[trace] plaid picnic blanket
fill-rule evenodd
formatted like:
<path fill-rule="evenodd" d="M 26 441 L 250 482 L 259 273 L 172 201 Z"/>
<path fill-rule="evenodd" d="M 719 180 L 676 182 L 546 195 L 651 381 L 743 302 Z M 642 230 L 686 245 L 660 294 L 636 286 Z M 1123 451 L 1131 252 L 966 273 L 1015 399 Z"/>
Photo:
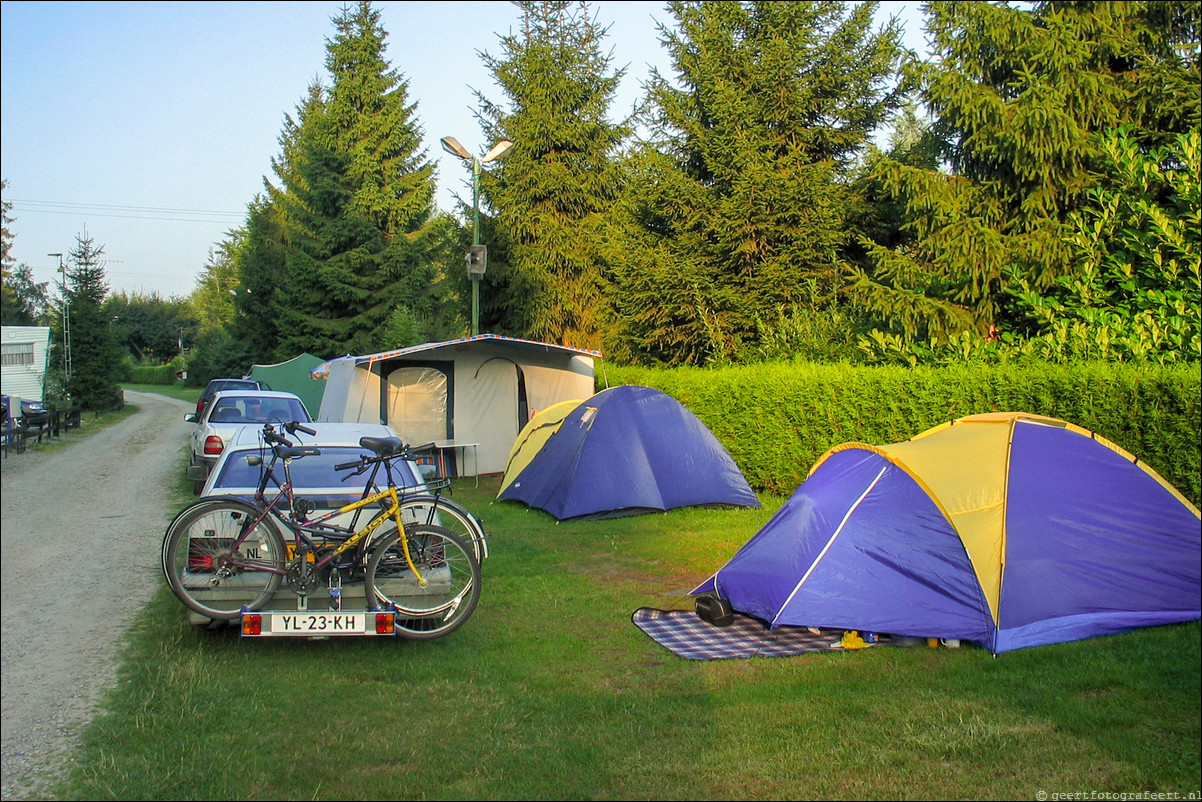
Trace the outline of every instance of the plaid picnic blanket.
<path fill-rule="evenodd" d="M 685 659 L 704 660 L 795 655 L 815 651 L 829 651 L 833 645 L 840 642 L 842 632 L 824 632 L 816 636 L 806 628 L 788 626 L 770 629 L 757 619 L 736 613 L 730 627 L 716 627 L 700 619 L 693 610 L 665 610 L 643 607 L 635 611 L 631 617 L 632 623 L 658 643 Z"/>

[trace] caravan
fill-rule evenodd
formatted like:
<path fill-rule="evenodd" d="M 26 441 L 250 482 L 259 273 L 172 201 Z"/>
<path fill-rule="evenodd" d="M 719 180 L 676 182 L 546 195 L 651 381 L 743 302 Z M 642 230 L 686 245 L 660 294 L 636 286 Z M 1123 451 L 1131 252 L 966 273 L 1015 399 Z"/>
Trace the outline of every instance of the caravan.
<path fill-rule="evenodd" d="M 9 397 L 10 415 L 16 419 L 20 406 L 16 399 L 40 404 L 45 401 L 45 381 L 49 363 L 51 340 L 51 328 L 39 326 L 3 326 L 0 330 L 0 357 L 3 394 Z"/>
<path fill-rule="evenodd" d="M 433 443 L 451 474 L 502 473 L 517 434 L 535 413 L 563 400 L 591 396 L 594 391 L 594 358 L 600 358 L 599 352 L 488 334 L 446 342 L 425 344 L 368 355 L 342 357 L 328 362 L 328 378 L 317 420 L 387 424 L 407 443 L 415 445 Z"/>

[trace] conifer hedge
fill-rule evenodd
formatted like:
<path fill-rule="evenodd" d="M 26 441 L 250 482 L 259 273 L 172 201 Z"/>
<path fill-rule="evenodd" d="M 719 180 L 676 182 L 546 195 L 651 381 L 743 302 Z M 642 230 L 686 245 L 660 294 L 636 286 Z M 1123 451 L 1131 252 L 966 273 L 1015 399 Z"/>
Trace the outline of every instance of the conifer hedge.
<path fill-rule="evenodd" d="M 172 385 L 177 382 L 176 373 L 178 369 L 174 364 L 157 366 L 143 366 L 137 365 L 127 366 L 127 374 L 122 380 L 137 384 L 164 385 Z"/>
<path fill-rule="evenodd" d="M 1093 431 L 1142 459 L 1197 505 L 1202 497 L 1200 482 L 1202 414 L 1202 384 L 1197 366 L 1171 367 L 1109 363 L 994 365 L 969 363 L 944 367 L 857 366 L 836 364 L 770 364 L 712 369 L 690 368 L 658 369 L 605 365 L 598 367 L 598 387 L 634 384 L 657 388 L 678 400 L 704 422 L 727 449 L 755 489 L 790 495 L 807 475 L 815 460 L 832 447 L 852 440 L 877 445 L 900 442 L 948 420 L 983 412 L 1018 411 L 1060 418 Z"/>

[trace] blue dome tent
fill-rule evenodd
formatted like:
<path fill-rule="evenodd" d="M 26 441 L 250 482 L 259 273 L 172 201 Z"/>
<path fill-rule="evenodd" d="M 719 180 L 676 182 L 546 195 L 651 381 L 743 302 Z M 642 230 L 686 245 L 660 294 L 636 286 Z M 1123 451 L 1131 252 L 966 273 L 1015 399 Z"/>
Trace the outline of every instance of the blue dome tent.
<path fill-rule="evenodd" d="M 580 403 L 558 422 L 556 431 L 546 438 L 517 438 L 536 452 L 532 456 L 519 451 L 512 456 L 498 498 L 519 500 L 563 520 L 584 517 L 610 517 L 661 511 L 687 506 L 717 506 L 760 507 L 758 500 L 732 458 L 705 425 L 679 402 L 658 390 L 639 386 L 620 386 L 605 390 Z"/>
<path fill-rule="evenodd" d="M 967 640 L 998 652 L 1198 619 L 1202 533 L 1198 509 L 1147 465 L 1102 437 L 1065 421 L 1020 413 L 993 413 L 966 417 L 929 430 L 905 442 L 882 446 L 848 443 L 828 451 L 780 512 L 693 594 L 713 593 L 727 600 L 734 610 L 759 618 L 772 627 L 791 625 Z"/>

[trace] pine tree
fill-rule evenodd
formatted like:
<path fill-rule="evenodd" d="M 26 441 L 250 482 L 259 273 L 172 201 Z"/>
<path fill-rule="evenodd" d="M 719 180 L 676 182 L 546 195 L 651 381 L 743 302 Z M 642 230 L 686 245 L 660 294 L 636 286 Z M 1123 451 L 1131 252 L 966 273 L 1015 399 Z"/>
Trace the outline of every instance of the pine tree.
<path fill-rule="evenodd" d="M 631 133 L 628 124 L 609 122 L 610 107 L 624 71 L 611 69 L 611 57 L 601 50 L 607 32 L 591 15 L 587 3 L 562 0 L 515 2 L 522 10 L 521 32 L 501 37 L 501 55 L 483 54 L 483 59 L 505 95 L 505 103 L 491 102 L 477 92 L 486 143 L 508 140 L 516 143 L 490 175 L 483 176 L 482 196 L 499 216 L 492 223 L 482 318 L 496 330 L 579 347 L 599 347 L 607 310 L 605 231 L 621 191 L 623 177 L 617 162 L 618 149 Z"/>
<path fill-rule="evenodd" d="M 249 206 L 245 228 L 236 248 L 232 249 L 232 261 L 236 276 L 234 287 L 236 294 L 233 305 L 235 314 L 230 327 L 236 336 L 255 356 L 256 361 L 286 360 L 297 354 L 279 355 L 276 351 L 278 332 L 274 300 L 275 294 L 287 275 L 286 255 L 281 204 L 258 195 Z"/>
<path fill-rule="evenodd" d="M 99 246 L 85 233 L 77 236 L 76 246 L 69 254 L 66 272 L 66 300 L 69 305 L 70 345 L 70 371 L 66 385 L 73 402 L 87 409 L 101 411 L 122 407 L 122 394 L 118 382 L 121 353 L 114 337 L 110 319 L 105 317 L 101 307 L 109 290 L 102 260 L 104 246 Z"/>
<path fill-rule="evenodd" d="M 629 256 L 619 267 L 619 324 L 612 351 L 632 359 L 693 364 L 736 358 L 755 340 L 760 321 L 777 319 L 782 311 L 835 290 L 838 256 L 847 242 L 855 203 L 847 180 L 872 131 L 885 120 L 898 99 L 892 76 L 899 55 L 896 25 L 873 32 L 874 3 L 812 2 L 671 2 L 677 28 L 661 27 L 662 40 L 673 58 L 675 80 L 653 73 L 649 86 L 654 136 L 632 159 L 631 211 L 635 225 L 621 251 Z"/>
<path fill-rule="evenodd" d="M 1068 221 L 1103 172 L 1099 132 L 1130 124 L 1144 146 L 1158 146 L 1199 123 L 1198 4 L 1174 2 L 1039 2 L 1028 10 L 997 2 L 934 2 L 927 5 L 933 59 L 911 65 L 923 102 L 935 117 L 946 169 L 936 170 L 885 159 L 879 173 L 885 187 L 905 204 L 911 241 L 901 248 L 870 244 L 871 270 L 852 270 L 858 295 L 887 328 L 921 342 L 940 344 L 959 331 L 989 332 L 995 325 L 1008 326 L 1004 305 L 1007 289 L 1015 280 L 1039 291 L 1074 271 Z"/>
<path fill-rule="evenodd" d="M 428 288 L 434 274 L 425 256 L 427 227 L 433 206 L 434 170 L 421 147 L 421 132 L 414 118 L 415 106 L 407 102 L 408 83 L 384 61 L 385 33 L 379 23 L 379 13 L 364 0 L 335 18 L 336 35 L 327 43 L 326 66 L 334 81 L 323 99 L 311 94 L 294 129 L 285 133 L 284 163 L 275 170 L 281 181 L 283 236 L 286 271 L 277 283 L 272 302 L 277 328 L 276 354 L 365 352 L 379 347 L 390 315 L 401 304 L 419 315 L 428 311 Z"/>
<path fill-rule="evenodd" d="M 308 119 L 321 117 L 325 109 L 325 90 L 319 81 L 313 81 L 297 108 L 295 117 L 285 114 L 283 130 L 279 138 L 281 152 L 270 162 L 279 186 L 264 178 L 264 193 L 255 197 L 248 206 L 247 219 L 239 234 L 237 247 L 230 250 L 237 277 L 236 296 L 233 306 L 235 314 L 229 328 L 235 339 L 246 347 L 256 361 L 286 360 L 296 355 L 290 348 L 279 348 L 279 315 L 288 313 L 288 306 L 295 301 L 291 296 L 283 296 L 277 301 L 276 294 L 289 283 L 287 257 L 290 240 L 287 219 L 291 209 L 295 220 L 302 219 L 303 210 L 294 196 L 304 184 L 298 168 L 303 156 L 300 147 L 300 133 Z"/>

